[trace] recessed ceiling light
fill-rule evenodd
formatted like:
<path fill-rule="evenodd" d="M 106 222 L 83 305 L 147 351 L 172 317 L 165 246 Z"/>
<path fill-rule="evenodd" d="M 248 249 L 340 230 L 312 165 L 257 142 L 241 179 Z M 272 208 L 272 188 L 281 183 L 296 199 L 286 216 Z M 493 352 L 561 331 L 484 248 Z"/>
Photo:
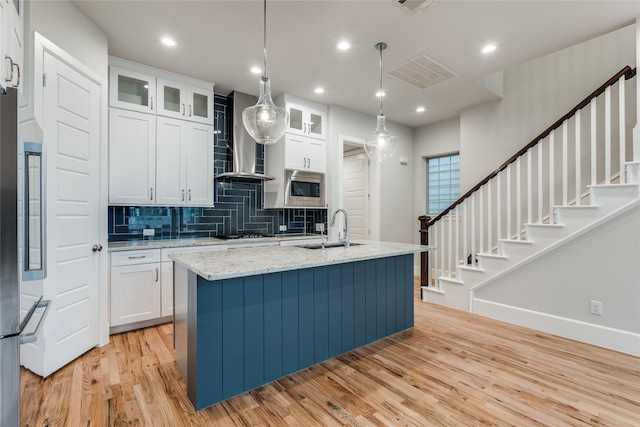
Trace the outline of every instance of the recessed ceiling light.
<path fill-rule="evenodd" d="M 341 41 L 335 46 L 340 50 L 348 50 L 350 47 L 351 46 L 349 42 L 347 41 Z"/>
<path fill-rule="evenodd" d="M 176 44 L 176 43 L 173 39 L 166 37 L 164 38 L 162 38 L 161 41 L 162 43 L 168 46 L 175 46 Z"/>
<path fill-rule="evenodd" d="M 416 108 L 416 112 L 420 113 L 425 111 L 425 107 L 420 106 Z"/>
<path fill-rule="evenodd" d="M 262 68 L 255 66 L 251 68 L 251 72 L 255 74 L 259 74 L 262 73 Z"/>
<path fill-rule="evenodd" d="M 482 50 L 483 53 L 490 53 L 496 50 L 497 46 L 493 44 L 488 44 L 490 45 L 486 45 Z"/>
<path fill-rule="evenodd" d="M 385 92 L 381 91 L 383 92 L 380 91 L 376 93 L 376 97 L 384 97 L 386 95 Z"/>
<path fill-rule="evenodd" d="M 325 91 L 322 87 L 318 87 L 313 91 L 317 94 L 321 94 L 325 92 Z"/>

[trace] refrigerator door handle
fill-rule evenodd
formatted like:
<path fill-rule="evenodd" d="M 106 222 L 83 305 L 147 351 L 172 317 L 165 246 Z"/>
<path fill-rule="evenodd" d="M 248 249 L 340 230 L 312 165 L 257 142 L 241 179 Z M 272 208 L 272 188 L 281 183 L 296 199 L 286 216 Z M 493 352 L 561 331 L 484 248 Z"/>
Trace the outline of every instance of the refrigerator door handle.
<path fill-rule="evenodd" d="M 46 222 L 45 218 L 46 212 L 46 174 L 45 168 L 46 164 L 44 147 L 43 143 L 23 142 L 23 219 L 24 236 L 23 243 L 23 268 L 22 277 L 23 281 L 34 280 L 41 280 L 46 278 Z"/>
<path fill-rule="evenodd" d="M 52 300 L 44 300 L 43 302 L 42 297 L 36 302 L 35 302 L 30 311 L 23 321 L 20 328 L 20 332 L 19 343 L 24 344 L 34 342 L 37 340 L 38 333 L 44 319 L 48 311 L 51 301 Z M 37 319 L 39 316 L 38 322 L 33 330 L 25 334 L 23 334 L 24 329 L 32 318 L 35 313 Z M 36 315 L 36 310 L 38 312 Z"/>

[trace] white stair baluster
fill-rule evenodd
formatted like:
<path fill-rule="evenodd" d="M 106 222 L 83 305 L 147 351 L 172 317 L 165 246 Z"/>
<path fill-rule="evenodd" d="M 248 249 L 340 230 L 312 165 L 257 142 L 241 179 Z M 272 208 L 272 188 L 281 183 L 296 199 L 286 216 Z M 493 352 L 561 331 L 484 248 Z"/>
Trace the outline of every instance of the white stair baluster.
<path fill-rule="evenodd" d="M 452 225 L 453 218 L 452 209 L 447 216 L 448 225 L 447 240 L 448 244 L 447 245 L 447 263 L 450 273 L 450 277 L 452 272 L 455 270 L 456 266 L 453 262 L 452 255 L 452 247 L 453 241 L 452 236 L 453 236 L 452 232 L 452 228 L 453 224 Z"/>
<path fill-rule="evenodd" d="M 625 141 L 626 137 L 625 122 L 625 76 L 621 76 L 619 79 L 618 93 L 619 91 L 619 160 L 619 169 L 620 183 L 626 183 L 625 169 L 626 157 L 626 145 Z"/>
<path fill-rule="evenodd" d="M 475 266 L 476 240 L 476 198 L 477 192 L 474 192 L 471 196 L 471 218 L 470 222 L 471 228 L 471 253 L 470 251 L 471 257 L 471 266 Z"/>
<path fill-rule="evenodd" d="M 455 207 L 456 214 L 455 231 L 455 262 L 454 269 L 456 265 L 457 265 L 460 258 L 460 204 Z"/>
<path fill-rule="evenodd" d="M 518 157 L 516 161 L 516 232 L 517 240 L 521 240 L 522 223 L 521 216 L 522 205 L 521 188 L 521 157 Z"/>
<path fill-rule="evenodd" d="M 597 185 L 597 149 L 596 140 L 597 136 L 596 131 L 597 131 L 596 102 L 596 98 L 593 98 L 590 103 L 591 120 L 590 121 L 591 160 L 591 185 Z"/>
<path fill-rule="evenodd" d="M 509 164 L 506 169 L 506 239 L 512 239 L 511 228 L 511 164 Z"/>
<path fill-rule="evenodd" d="M 478 192 L 479 194 L 479 208 L 478 213 L 479 217 L 478 221 L 479 243 L 478 252 L 485 252 L 484 241 L 484 229 L 485 231 L 484 222 L 484 190 L 485 186 L 481 186 Z"/>
<path fill-rule="evenodd" d="M 554 163 L 555 141 L 555 135 L 552 130 L 549 137 L 549 220 L 548 224 L 553 224 L 554 221 L 555 187 L 554 171 L 555 167 Z"/>
<path fill-rule="evenodd" d="M 532 148 L 527 149 L 527 189 L 526 187 L 527 193 L 527 223 L 532 223 L 532 156 L 531 151 L 532 153 Z"/>
<path fill-rule="evenodd" d="M 487 244 L 487 252 L 492 254 L 492 228 L 493 230 L 492 223 L 493 223 L 492 218 L 492 186 L 494 180 L 490 180 L 487 184 Z"/>
<path fill-rule="evenodd" d="M 543 223 L 543 197 L 544 193 L 543 188 L 543 142 L 542 140 L 537 143 L 538 161 L 538 184 L 537 188 L 538 194 L 538 223 Z"/>
<path fill-rule="evenodd" d="M 502 171 L 497 174 L 496 181 L 496 220 L 497 242 L 502 238 L 502 202 L 501 186 L 502 176 L 503 172 Z"/>
<path fill-rule="evenodd" d="M 462 256 L 463 264 L 466 264 L 466 262 L 468 251 L 468 224 L 469 220 L 468 209 L 468 197 L 463 203 L 463 251 Z"/>
<path fill-rule="evenodd" d="M 610 86 L 605 89 L 605 124 L 604 122 L 605 130 L 605 174 L 605 181 L 604 181 L 607 185 L 611 183 L 611 88 Z"/>
<path fill-rule="evenodd" d="M 562 205 L 567 207 L 568 203 L 568 120 L 564 120 L 562 127 Z"/>
<path fill-rule="evenodd" d="M 577 110 L 575 117 L 575 193 L 576 205 L 579 206 L 581 205 L 581 110 Z"/>

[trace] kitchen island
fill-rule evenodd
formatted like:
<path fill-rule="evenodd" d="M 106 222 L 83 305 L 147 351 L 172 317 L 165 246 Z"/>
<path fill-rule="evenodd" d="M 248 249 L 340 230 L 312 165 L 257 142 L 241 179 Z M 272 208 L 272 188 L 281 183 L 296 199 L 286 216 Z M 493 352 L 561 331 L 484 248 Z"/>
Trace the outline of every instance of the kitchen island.
<path fill-rule="evenodd" d="M 170 255 L 174 262 L 174 338 L 177 365 L 187 384 L 187 393 L 195 408 L 199 410 L 270 382 L 413 326 L 413 254 L 431 249 L 425 246 L 383 242 L 368 242 L 348 248 L 313 249 L 293 246 L 283 247 L 230 249 L 222 251 Z"/>

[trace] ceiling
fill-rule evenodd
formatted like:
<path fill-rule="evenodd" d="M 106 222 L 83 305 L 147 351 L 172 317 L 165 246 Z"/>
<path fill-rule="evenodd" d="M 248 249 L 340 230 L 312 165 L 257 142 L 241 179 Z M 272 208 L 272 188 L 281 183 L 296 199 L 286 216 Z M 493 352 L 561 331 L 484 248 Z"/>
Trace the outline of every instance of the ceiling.
<path fill-rule="evenodd" d="M 422 13 L 414 15 L 390 0 L 296 0 L 269 0 L 267 4 L 267 36 L 268 70 L 274 97 L 284 92 L 328 105 L 337 105 L 375 116 L 379 110 L 379 102 L 375 95 L 379 86 L 379 53 L 374 47 L 377 42 L 386 42 L 388 46 L 383 55 L 383 67 L 386 72 L 421 55 L 426 55 L 455 73 L 456 77 L 422 90 L 385 74 L 383 108 L 388 120 L 411 127 L 416 127 L 456 116 L 462 109 L 496 99 L 496 95 L 475 82 L 489 75 L 632 24 L 640 13 L 640 4 L 637 0 L 505 1 L 467 1 L 437 0 Z M 250 73 L 250 66 L 262 66 L 263 40 L 263 3 L 255 0 L 209 1 L 74 0 L 73 4 L 107 35 L 111 55 L 215 83 L 215 92 L 225 95 L 234 90 L 258 95 L 259 75 Z M 344 38 L 353 44 L 349 51 L 338 51 L 335 44 Z M 176 47 L 166 47 L 158 41 L 163 35 L 176 39 Z M 499 48 L 491 54 L 481 54 L 481 48 L 488 43 L 494 43 Z M 316 86 L 322 86 L 326 92 L 320 95 L 313 93 Z M 425 106 L 426 112 L 416 113 L 416 106 Z"/>

